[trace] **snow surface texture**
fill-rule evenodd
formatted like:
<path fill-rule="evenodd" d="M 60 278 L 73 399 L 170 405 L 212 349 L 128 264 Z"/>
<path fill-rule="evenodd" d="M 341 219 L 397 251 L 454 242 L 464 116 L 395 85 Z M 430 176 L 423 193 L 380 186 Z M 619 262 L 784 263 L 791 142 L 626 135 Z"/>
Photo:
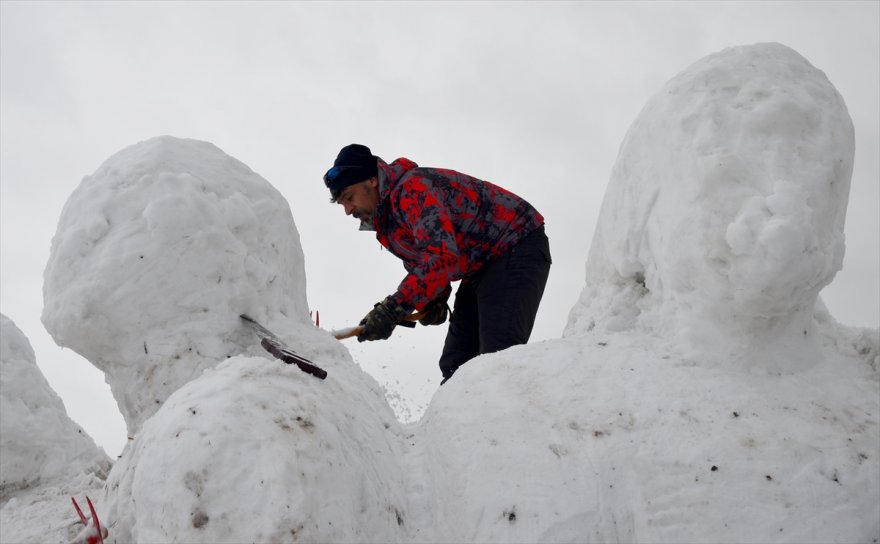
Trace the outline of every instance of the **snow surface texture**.
<path fill-rule="evenodd" d="M 587 287 L 572 312 L 566 334 L 576 334 L 595 327 L 607 331 L 634 329 L 669 339 L 682 355 L 693 359 L 761 366 L 785 373 L 817 363 L 821 352 L 812 319 L 817 295 L 841 267 L 844 253 L 843 229 L 854 155 L 853 126 L 842 98 L 823 73 L 790 48 L 776 43 L 744 48 L 730 48 L 704 58 L 679 74 L 648 102 L 625 136 L 609 183 L 587 264 Z M 797 352 L 798 357 L 775 358 L 775 354 Z"/>
<path fill-rule="evenodd" d="M 85 489 L 100 490 L 111 467 L 110 459 L 79 426 L 68 417 L 62 402 L 36 365 L 34 353 L 26 337 L 7 316 L 0 314 L 0 441 L 0 532 L 0 542 L 34 541 L 69 541 L 79 528 L 68 519 L 73 512 L 69 496 Z"/>
<path fill-rule="evenodd" d="M 299 316 L 283 316 L 276 300 L 238 275 L 214 289 L 181 254 L 163 270 L 171 291 L 195 295 L 211 288 L 235 316 L 246 308 L 299 352 L 330 372 L 324 382 L 253 350 L 211 364 L 188 358 L 186 364 L 204 365 L 188 380 L 173 352 L 151 358 L 154 370 L 119 375 L 117 398 L 125 399 L 163 372 L 175 378 L 175 389 L 148 416 L 113 468 L 98 507 L 113 542 L 615 542 L 878 542 L 880 538 L 880 387 L 878 330 L 844 328 L 829 315 L 815 294 L 838 268 L 846 190 L 816 187 L 815 172 L 779 151 L 801 146 L 813 166 L 845 161 L 828 186 L 847 187 L 853 146 L 845 107 L 828 82 L 795 52 L 776 44 L 733 48 L 698 62 L 661 91 L 630 130 L 609 188 L 588 268 L 588 283 L 562 339 L 513 348 L 472 360 L 438 391 L 420 422 L 399 424 L 374 380 L 358 369 L 343 345 Z M 235 338 L 234 347 L 249 341 L 233 322 L 199 320 L 197 314 L 153 333 L 159 343 L 186 326 L 194 339 Z M 132 148 L 160 145 L 175 161 L 154 157 L 150 169 L 180 176 L 170 165 L 206 161 L 208 145 L 166 138 Z M 140 324 L 131 323 L 115 337 L 98 335 L 84 322 L 83 350 L 106 362 L 136 341 Z M 790 105 L 764 104 L 772 124 L 740 108 L 752 124 L 742 124 L 728 109 L 736 81 L 748 86 L 752 97 L 790 96 Z M 138 317 L 150 325 L 177 317 L 178 309 L 158 291 L 129 286 L 130 298 L 148 301 Z M 118 272 L 100 262 L 97 257 L 77 297 L 90 300 Z M 103 323 L 126 317 L 116 304 L 104 304 L 78 318 Z M 104 233 L 126 247 L 126 236 L 154 236 L 117 221 Z M 715 168 L 697 168 L 709 159 L 691 141 L 718 142 Z M 48 323 L 74 320 L 61 302 L 43 315 Z M 702 82 L 700 101 L 675 95 L 687 81 Z M 128 171 L 140 152 L 119 158 L 118 169 Z M 199 250 L 206 261 L 223 259 L 216 247 Z M 93 198 L 106 201 L 115 189 L 108 183 Z M 254 254 L 265 241 L 258 237 L 240 253 Z M 64 211 L 73 219 L 88 202 L 77 202 Z M 304 282 L 293 283 L 295 301 L 304 300 Z M 176 248 L 151 245 L 155 259 Z M 127 204 L 143 210 L 155 194 Z M 277 237 L 295 245 L 295 229 Z M 190 235 L 214 231 L 208 221 Z M 803 131 L 789 124 L 831 127 Z M 660 139 L 654 124 L 672 131 Z M 120 359 L 133 368 L 146 360 Z M 262 267 L 283 269 L 267 257 Z M 653 182 L 641 172 L 653 164 Z"/>
<path fill-rule="evenodd" d="M 70 197 L 61 215 L 45 273 L 43 322 L 58 344 L 72 348 L 104 371 L 132 436 L 176 389 L 226 358 L 243 353 L 253 337 L 240 326 L 238 315 L 246 313 L 265 321 L 267 315 L 278 315 L 297 323 L 308 323 L 302 250 L 288 203 L 274 187 L 246 166 L 207 142 L 160 137 L 129 147 L 107 160 L 93 175 L 85 178 Z"/>
<path fill-rule="evenodd" d="M 422 420 L 415 449 L 421 451 L 429 495 L 416 511 L 427 515 L 425 542 L 871 542 L 880 537 L 877 381 L 863 361 L 833 354 L 823 363 L 799 374 L 760 377 L 736 370 L 690 364 L 671 354 L 654 351 L 639 337 L 626 333 L 593 332 L 582 337 L 541 343 L 483 357 L 462 368 L 455 388 L 441 388 Z"/>

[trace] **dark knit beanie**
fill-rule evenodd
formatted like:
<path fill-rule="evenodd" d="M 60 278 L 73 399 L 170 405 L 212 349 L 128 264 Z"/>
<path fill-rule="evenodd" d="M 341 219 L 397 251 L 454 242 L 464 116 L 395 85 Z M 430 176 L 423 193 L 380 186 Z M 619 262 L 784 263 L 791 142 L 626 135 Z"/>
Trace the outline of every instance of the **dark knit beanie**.
<path fill-rule="evenodd" d="M 378 171 L 377 161 L 378 157 L 373 156 L 369 148 L 359 144 L 351 144 L 341 149 L 332 167 L 328 170 L 323 179 L 330 192 L 333 200 L 337 199 L 342 190 L 351 185 L 361 182 L 377 175 Z"/>

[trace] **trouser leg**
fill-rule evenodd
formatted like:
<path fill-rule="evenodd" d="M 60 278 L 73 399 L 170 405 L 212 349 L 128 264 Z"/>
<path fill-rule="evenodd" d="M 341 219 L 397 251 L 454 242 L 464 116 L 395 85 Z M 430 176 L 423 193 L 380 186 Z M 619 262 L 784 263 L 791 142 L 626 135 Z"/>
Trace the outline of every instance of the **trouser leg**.
<path fill-rule="evenodd" d="M 496 352 L 514 345 L 525 344 L 530 337 L 549 273 L 551 262 L 548 241 L 542 226 L 489 266 L 477 287 L 479 318 L 480 354 Z"/>
<path fill-rule="evenodd" d="M 453 315 L 440 363 L 444 378 L 448 379 L 461 365 L 477 355 L 499 351 L 511 346 L 526 343 L 530 336 L 549 273 L 551 262 L 548 240 L 542 226 L 487 266 L 471 279 L 463 281 L 457 293 Z"/>
<path fill-rule="evenodd" d="M 445 381 L 450 377 L 458 367 L 479 354 L 479 322 L 476 293 L 471 283 L 463 281 L 457 290 L 444 347 L 439 364 Z"/>

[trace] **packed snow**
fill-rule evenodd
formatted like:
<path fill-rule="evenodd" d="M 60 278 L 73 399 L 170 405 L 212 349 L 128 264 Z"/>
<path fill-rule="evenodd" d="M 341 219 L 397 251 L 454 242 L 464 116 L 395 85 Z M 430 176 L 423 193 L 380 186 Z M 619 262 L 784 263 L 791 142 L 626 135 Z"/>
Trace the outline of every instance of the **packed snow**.
<path fill-rule="evenodd" d="M 72 511 L 69 496 L 87 490 L 96 494 L 102 489 L 111 466 L 110 458 L 67 414 L 60 398 L 50 386 L 37 366 L 31 345 L 19 328 L 7 316 L 0 314 L 0 438 L 0 529 L 2 542 L 33 541 L 68 541 L 79 532 L 67 519 Z"/>
<path fill-rule="evenodd" d="M 62 214 L 45 276 L 43 321 L 56 341 L 81 353 L 106 374 L 132 438 L 100 487 L 86 462 L 52 484 L 25 475 L 29 490 L 11 488 L 0 511 L 2 542 L 70 541 L 76 515 L 57 506 L 71 495 L 91 494 L 113 542 L 607 542 L 880 542 L 880 331 L 842 326 L 829 314 L 817 295 L 840 268 L 844 250 L 843 228 L 854 152 L 852 125 L 843 100 L 823 73 L 785 45 L 763 44 L 730 48 L 704 58 L 677 75 L 649 101 L 626 135 L 611 177 L 586 268 L 586 285 L 572 309 L 564 337 L 478 357 L 438 390 L 420 421 L 404 425 L 396 419 L 379 385 L 357 365 L 344 345 L 309 321 L 302 252 L 288 205 L 271 184 L 209 143 L 165 136 L 134 145 L 113 156 L 75 190 Z M 250 314 L 329 374 L 323 381 L 272 358 L 237 316 Z M 7 321 L 3 319 L 3 408 L 21 392 L 7 385 L 7 369 L 33 359 L 22 347 L 7 349 Z M 28 467 L 34 475 L 76 446 L 59 432 L 54 455 Z M 5 432 L 2 448 L 46 449 Z M 28 405 L 16 417 L 38 428 L 46 416 Z M 32 528 L 39 513 L 52 529 L 41 533 Z"/>

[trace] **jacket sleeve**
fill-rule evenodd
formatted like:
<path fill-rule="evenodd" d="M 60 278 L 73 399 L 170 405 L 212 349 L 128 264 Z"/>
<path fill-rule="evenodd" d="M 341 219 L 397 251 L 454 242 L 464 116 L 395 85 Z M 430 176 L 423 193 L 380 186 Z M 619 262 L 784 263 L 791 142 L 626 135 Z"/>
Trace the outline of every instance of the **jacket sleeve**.
<path fill-rule="evenodd" d="M 390 298 L 404 307 L 419 310 L 443 293 L 452 281 L 460 278 L 462 256 L 457 245 L 451 214 L 444 199 L 431 182 L 420 177 L 414 176 L 403 181 L 396 211 L 401 225 L 405 226 L 414 241 L 416 252 L 414 258 L 404 262 L 408 273 Z"/>

